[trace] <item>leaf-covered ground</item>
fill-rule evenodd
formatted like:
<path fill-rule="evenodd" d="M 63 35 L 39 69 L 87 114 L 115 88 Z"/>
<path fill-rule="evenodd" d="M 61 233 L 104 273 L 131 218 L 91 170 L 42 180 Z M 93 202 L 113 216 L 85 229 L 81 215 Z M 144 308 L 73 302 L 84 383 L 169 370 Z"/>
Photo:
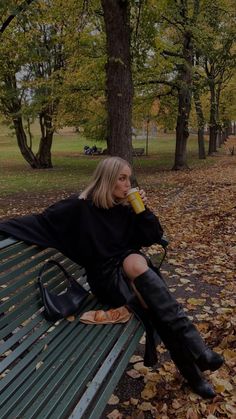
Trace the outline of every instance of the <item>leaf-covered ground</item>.
<path fill-rule="evenodd" d="M 203 400 L 191 392 L 175 368 L 163 346 L 158 348 L 160 355 L 158 365 L 153 369 L 144 367 L 142 361 L 144 342 L 143 338 L 135 355 L 131 360 L 102 417 L 113 419 L 129 418 L 142 419 L 156 418 L 161 419 L 183 418 L 192 419 L 236 418 L 236 338 L 235 334 L 236 318 L 235 282 L 236 262 L 236 156 L 230 155 L 228 151 L 234 144 L 236 149 L 236 138 L 230 138 L 225 147 L 225 152 L 215 156 L 213 165 L 184 172 L 163 172 L 140 174 L 140 181 L 146 188 L 151 206 L 160 218 L 169 241 L 168 256 L 162 270 L 164 276 L 172 291 L 184 306 L 209 345 L 224 355 L 226 363 L 219 371 L 205 374 L 214 385 L 218 396 L 210 401 Z M 65 197 L 70 193 L 61 191 L 53 193 L 21 195 L 2 199 L 1 210 L 1 218 L 9 217 L 39 211 L 58 199 Z M 160 249 L 155 245 L 147 250 L 154 260 Z"/>
<path fill-rule="evenodd" d="M 143 345 L 133 358 L 115 391 L 103 416 L 111 419 L 124 418 L 156 418 L 160 419 L 177 418 L 195 419 L 236 418 L 236 304 L 235 294 L 236 266 L 236 156 L 225 155 L 215 157 L 214 166 L 182 173 L 164 172 L 152 180 L 152 186 L 148 193 L 152 207 L 160 217 L 169 241 L 168 257 L 162 271 L 171 289 L 188 312 L 209 345 L 224 355 L 226 363 L 218 372 L 204 374 L 214 385 L 218 396 L 211 401 L 206 401 L 192 393 L 186 385 L 163 347 L 159 347 L 160 357 L 156 368 L 145 368 L 142 363 Z M 154 259 L 158 247 L 154 246 L 148 250 Z M 236 139 L 231 139 L 226 146 L 236 143 Z"/>

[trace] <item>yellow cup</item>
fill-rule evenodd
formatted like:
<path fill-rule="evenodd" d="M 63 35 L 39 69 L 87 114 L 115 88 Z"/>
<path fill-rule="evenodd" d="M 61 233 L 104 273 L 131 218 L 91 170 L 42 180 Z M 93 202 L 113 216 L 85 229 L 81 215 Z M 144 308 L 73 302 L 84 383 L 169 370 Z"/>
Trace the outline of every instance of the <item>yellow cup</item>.
<path fill-rule="evenodd" d="M 141 197 L 139 193 L 137 188 L 132 188 L 127 194 L 127 199 L 130 203 L 135 213 L 138 214 L 144 211 L 145 209 L 145 207 Z"/>

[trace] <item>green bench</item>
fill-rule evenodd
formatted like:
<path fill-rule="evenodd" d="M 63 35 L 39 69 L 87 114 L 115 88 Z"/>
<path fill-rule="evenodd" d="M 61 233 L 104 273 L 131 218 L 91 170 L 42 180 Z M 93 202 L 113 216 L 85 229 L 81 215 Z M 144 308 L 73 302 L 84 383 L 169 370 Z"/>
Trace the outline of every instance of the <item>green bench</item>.
<path fill-rule="evenodd" d="M 133 156 L 139 156 L 143 155 L 145 150 L 143 149 L 145 148 L 133 148 L 132 152 L 133 150 Z"/>
<path fill-rule="evenodd" d="M 140 340 L 144 330 L 139 321 L 134 316 L 127 324 L 93 325 L 86 325 L 79 322 L 79 314 L 72 323 L 64 319 L 54 323 L 45 320 L 39 292 L 35 282 L 41 265 L 49 258 L 56 259 L 88 289 L 84 270 L 54 249 L 43 249 L 14 239 L 0 236 L 0 258 L 1 262 L 0 279 L 0 346 L 1 350 L 0 367 L 0 419 L 21 418 L 25 419 L 32 418 L 52 419 L 67 418 L 91 418 L 98 419 L 102 413 L 111 394 L 116 386 Z M 65 288 L 61 272 L 54 267 L 45 273 L 45 280 L 48 284 L 49 288 L 59 292 Z M 91 295 L 82 307 L 82 311 L 105 308 Z"/>

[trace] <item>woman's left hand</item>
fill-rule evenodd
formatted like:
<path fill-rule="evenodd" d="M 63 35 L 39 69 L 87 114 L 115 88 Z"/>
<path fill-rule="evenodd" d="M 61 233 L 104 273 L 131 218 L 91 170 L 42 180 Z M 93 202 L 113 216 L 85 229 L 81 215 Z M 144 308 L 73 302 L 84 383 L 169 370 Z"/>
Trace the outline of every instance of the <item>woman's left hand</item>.
<path fill-rule="evenodd" d="M 139 193 L 144 204 L 145 205 L 146 205 L 148 200 L 146 194 L 146 193 L 142 188 L 141 190 L 140 188 Z"/>

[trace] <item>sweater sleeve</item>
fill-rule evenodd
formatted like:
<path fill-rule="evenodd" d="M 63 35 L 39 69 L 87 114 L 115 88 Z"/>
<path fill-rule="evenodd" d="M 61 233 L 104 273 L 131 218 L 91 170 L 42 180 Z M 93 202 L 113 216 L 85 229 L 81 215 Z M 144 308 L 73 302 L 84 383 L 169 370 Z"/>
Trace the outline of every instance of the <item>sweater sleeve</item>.
<path fill-rule="evenodd" d="M 79 214 L 79 200 L 72 197 L 53 204 L 40 214 L 27 215 L 13 219 L 0 223 L 0 231 L 7 233 L 17 238 L 33 244 L 36 244 L 43 247 L 53 247 L 65 252 L 69 246 L 73 246 L 77 231 L 76 232 L 77 221 Z"/>
<path fill-rule="evenodd" d="M 163 235 L 163 229 L 158 219 L 153 212 L 146 208 L 145 211 L 139 214 L 134 214 L 135 220 L 135 230 L 134 235 L 135 243 L 137 243 L 138 247 L 147 247 L 153 244 L 159 244 Z"/>

